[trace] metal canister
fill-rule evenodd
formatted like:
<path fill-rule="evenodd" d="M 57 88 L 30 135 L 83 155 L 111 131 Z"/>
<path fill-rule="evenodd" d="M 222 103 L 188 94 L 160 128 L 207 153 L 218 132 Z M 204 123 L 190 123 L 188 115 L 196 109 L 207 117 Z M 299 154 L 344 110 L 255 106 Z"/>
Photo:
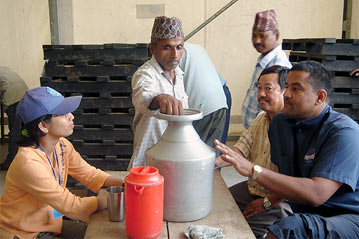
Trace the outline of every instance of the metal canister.
<path fill-rule="evenodd" d="M 213 188 L 213 179 L 215 155 L 214 149 L 204 143 L 200 138 L 192 125 L 192 121 L 197 120 L 202 118 L 202 112 L 188 109 L 184 111 L 184 115 L 177 116 L 173 115 L 168 115 L 159 113 L 156 117 L 168 121 L 168 128 L 162 136 L 157 144 L 151 148 L 146 153 L 146 161 L 148 165 L 158 168 L 165 181 L 164 188 L 164 212 L 163 216 L 164 220 L 176 222 L 181 222 L 194 221 L 203 218 L 209 214 L 212 208 Z"/>

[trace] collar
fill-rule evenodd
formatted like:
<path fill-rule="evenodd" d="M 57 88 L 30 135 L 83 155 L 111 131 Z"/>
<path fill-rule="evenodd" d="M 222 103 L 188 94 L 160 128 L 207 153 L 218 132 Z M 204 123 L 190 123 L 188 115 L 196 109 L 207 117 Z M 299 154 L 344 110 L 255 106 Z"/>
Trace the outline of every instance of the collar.
<path fill-rule="evenodd" d="M 161 66 L 156 59 L 154 55 L 153 54 L 149 62 L 155 69 L 158 73 L 167 79 L 172 85 L 172 82 L 168 75 L 165 73 Z M 184 73 L 178 66 L 175 69 L 175 76 L 182 75 L 183 77 Z"/>
<path fill-rule="evenodd" d="M 267 54 L 263 56 L 262 53 L 258 58 L 258 63 L 262 68 L 266 68 L 266 67 L 273 58 L 277 55 L 278 55 L 278 52 L 282 50 L 282 47 L 280 43 L 279 45 Z"/>
<path fill-rule="evenodd" d="M 300 121 L 295 123 L 295 126 L 298 128 L 304 129 L 309 128 L 313 128 L 311 127 L 316 126 L 322 122 L 322 121 L 328 112 L 330 111 L 331 107 L 328 105 L 327 105 L 318 116 L 308 119 Z"/>

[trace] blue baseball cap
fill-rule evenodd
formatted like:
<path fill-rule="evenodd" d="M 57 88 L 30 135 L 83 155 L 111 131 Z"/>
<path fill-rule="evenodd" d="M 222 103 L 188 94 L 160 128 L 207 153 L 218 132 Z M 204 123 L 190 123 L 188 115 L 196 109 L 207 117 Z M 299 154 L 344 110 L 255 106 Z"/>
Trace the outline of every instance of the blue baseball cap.
<path fill-rule="evenodd" d="M 50 114 L 55 114 L 60 115 L 69 113 L 75 111 L 78 107 L 81 101 L 82 96 L 65 97 L 55 90 L 49 87 L 39 87 L 27 91 L 21 100 L 18 104 L 16 112 L 17 115 L 24 124 L 26 124 L 43 116 Z"/>

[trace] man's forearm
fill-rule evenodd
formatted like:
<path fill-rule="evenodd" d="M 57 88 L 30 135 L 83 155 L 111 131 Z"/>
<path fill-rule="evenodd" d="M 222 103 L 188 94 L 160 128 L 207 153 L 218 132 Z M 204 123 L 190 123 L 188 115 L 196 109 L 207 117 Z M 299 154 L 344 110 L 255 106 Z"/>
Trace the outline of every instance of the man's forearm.
<path fill-rule="evenodd" d="M 322 204 L 330 198 L 335 191 L 340 187 L 341 183 L 335 182 L 331 180 L 322 178 L 311 178 L 293 177 L 281 174 L 275 172 L 264 168 L 256 180 L 257 183 L 282 197 L 291 201 L 304 204 L 308 204 L 313 206 L 317 206 Z"/>

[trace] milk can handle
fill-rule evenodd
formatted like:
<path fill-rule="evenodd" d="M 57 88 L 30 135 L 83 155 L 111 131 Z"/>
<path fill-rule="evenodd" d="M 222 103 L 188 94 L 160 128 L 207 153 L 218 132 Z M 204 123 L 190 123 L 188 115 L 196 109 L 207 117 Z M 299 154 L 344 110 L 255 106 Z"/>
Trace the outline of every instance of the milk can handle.
<path fill-rule="evenodd" d="M 135 191 L 141 196 L 145 187 L 143 186 L 134 186 Z"/>

